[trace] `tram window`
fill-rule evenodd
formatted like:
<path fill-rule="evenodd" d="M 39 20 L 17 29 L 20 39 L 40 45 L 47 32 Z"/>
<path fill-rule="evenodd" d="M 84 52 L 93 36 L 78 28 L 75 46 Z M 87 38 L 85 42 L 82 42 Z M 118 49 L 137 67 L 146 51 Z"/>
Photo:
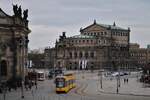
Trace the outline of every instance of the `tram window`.
<path fill-rule="evenodd" d="M 70 84 L 72 84 L 72 80 L 70 80 Z"/>
<path fill-rule="evenodd" d="M 70 86 L 72 84 L 71 80 L 69 80 Z"/>
<path fill-rule="evenodd" d="M 74 83 L 72 79 L 71 81 L 72 85 Z"/>
<path fill-rule="evenodd" d="M 68 85 L 70 85 L 70 79 L 68 82 Z"/>
<path fill-rule="evenodd" d="M 73 80 L 73 83 L 75 83 L 75 80 Z"/>
<path fill-rule="evenodd" d="M 68 86 L 69 85 L 69 81 L 65 81 L 65 86 Z"/>

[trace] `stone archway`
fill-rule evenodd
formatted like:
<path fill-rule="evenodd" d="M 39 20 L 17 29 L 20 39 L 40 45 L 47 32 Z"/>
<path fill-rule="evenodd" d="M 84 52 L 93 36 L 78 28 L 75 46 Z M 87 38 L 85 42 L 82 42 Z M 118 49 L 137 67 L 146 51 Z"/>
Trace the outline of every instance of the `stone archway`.
<path fill-rule="evenodd" d="M 0 75 L 3 76 L 7 76 L 7 64 L 6 60 L 2 60 L 0 63 Z"/>

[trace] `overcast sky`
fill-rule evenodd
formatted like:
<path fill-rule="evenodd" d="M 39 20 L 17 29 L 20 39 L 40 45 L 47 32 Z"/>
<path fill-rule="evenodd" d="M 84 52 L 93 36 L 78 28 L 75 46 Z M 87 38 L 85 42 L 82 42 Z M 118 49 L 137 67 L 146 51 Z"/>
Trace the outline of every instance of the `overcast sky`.
<path fill-rule="evenodd" d="M 115 21 L 117 25 L 121 27 L 126 28 L 130 27 L 131 29 L 131 42 L 135 43 L 139 43 L 142 47 L 146 47 L 147 44 L 150 44 L 150 0 L 0 0 L 0 8 L 2 8 L 7 14 L 12 15 L 13 13 L 12 7 L 12 3 L 17 4 L 22 6 L 22 9 L 29 9 L 29 22 L 30 20 L 29 27 L 32 32 L 30 33 L 29 38 L 30 39 L 29 48 L 32 49 L 43 48 L 48 46 L 53 47 L 55 43 L 56 40 L 63 31 L 67 32 L 66 35 L 69 36 L 79 34 L 79 31 L 80 27 L 85 27 L 93 23 L 93 20 L 96 19 L 97 23 L 106 24 L 111 24 Z"/>

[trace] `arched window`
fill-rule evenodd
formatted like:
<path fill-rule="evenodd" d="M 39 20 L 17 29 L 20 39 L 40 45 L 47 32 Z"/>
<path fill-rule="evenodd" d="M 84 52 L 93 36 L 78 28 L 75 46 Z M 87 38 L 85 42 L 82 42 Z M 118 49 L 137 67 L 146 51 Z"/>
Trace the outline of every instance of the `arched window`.
<path fill-rule="evenodd" d="M 94 58 L 94 52 L 91 52 L 90 54 L 91 58 Z"/>
<path fill-rule="evenodd" d="M 84 57 L 83 56 L 82 52 L 80 52 L 79 55 L 80 58 Z"/>
<path fill-rule="evenodd" d="M 85 58 L 88 58 L 88 52 L 85 53 Z"/>
<path fill-rule="evenodd" d="M 7 64 L 5 60 L 2 60 L 0 66 L 1 64 L 0 68 L 1 66 L 0 70 L 1 68 L 0 72 L 1 70 L 1 76 L 7 76 Z"/>
<path fill-rule="evenodd" d="M 83 44 L 85 41 L 86 40 L 83 40 Z"/>
<path fill-rule="evenodd" d="M 76 43 L 79 41 L 75 40 L 75 44 Z"/>
<path fill-rule="evenodd" d="M 74 57 L 77 58 L 77 52 L 74 52 Z"/>
<path fill-rule="evenodd" d="M 78 69 L 77 62 L 74 63 L 75 69 L 76 71 Z"/>
<path fill-rule="evenodd" d="M 87 40 L 87 43 L 89 43 L 89 40 Z"/>
<path fill-rule="evenodd" d="M 69 53 L 70 58 L 72 58 L 72 52 Z"/>
<path fill-rule="evenodd" d="M 72 69 L 72 63 L 70 61 L 69 65 L 69 69 Z"/>

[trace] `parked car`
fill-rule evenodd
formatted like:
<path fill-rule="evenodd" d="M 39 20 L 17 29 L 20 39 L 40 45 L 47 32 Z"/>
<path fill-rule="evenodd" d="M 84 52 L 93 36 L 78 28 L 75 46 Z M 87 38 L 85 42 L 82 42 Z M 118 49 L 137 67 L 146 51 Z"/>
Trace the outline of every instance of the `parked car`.
<path fill-rule="evenodd" d="M 115 77 L 116 76 L 120 75 L 121 76 L 128 75 L 128 73 L 126 72 L 114 72 L 114 74 L 113 72 L 111 76 Z"/>
<path fill-rule="evenodd" d="M 55 74 L 54 70 L 50 70 L 48 74 L 48 76 L 49 78 L 53 78 Z"/>
<path fill-rule="evenodd" d="M 115 72 L 110 75 L 114 77 L 119 75 L 119 72 Z"/>
<path fill-rule="evenodd" d="M 63 72 L 61 69 L 56 69 L 55 72 L 55 76 L 57 76 L 64 73 Z"/>
<path fill-rule="evenodd" d="M 129 75 L 129 73 L 128 72 L 124 72 L 124 75 Z"/>
<path fill-rule="evenodd" d="M 49 72 L 49 73 L 48 77 L 51 78 L 52 78 L 59 75 L 63 74 L 63 70 L 61 69 L 51 69 Z"/>

